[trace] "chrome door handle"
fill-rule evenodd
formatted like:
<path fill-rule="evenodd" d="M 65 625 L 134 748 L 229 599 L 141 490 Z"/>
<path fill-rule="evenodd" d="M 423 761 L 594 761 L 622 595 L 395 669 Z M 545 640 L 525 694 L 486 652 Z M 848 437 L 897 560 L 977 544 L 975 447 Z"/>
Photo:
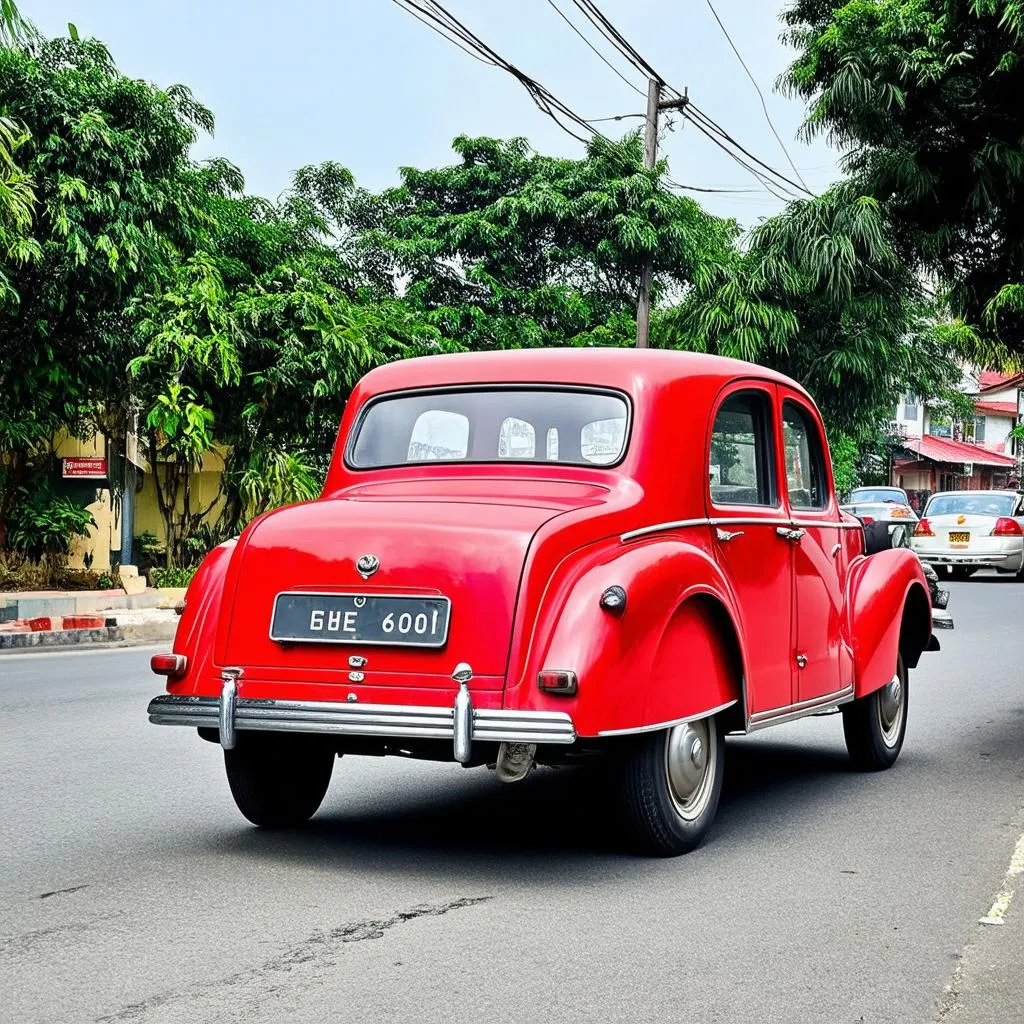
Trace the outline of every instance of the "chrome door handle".
<path fill-rule="evenodd" d="M 717 541 L 724 543 L 738 537 L 743 536 L 744 531 L 730 532 L 717 527 L 716 532 Z"/>
<path fill-rule="evenodd" d="M 777 535 L 794 543 L 799 542 L 805 534 L 804 529 L 793 529 L 785 527 L 777 527 Z"/>

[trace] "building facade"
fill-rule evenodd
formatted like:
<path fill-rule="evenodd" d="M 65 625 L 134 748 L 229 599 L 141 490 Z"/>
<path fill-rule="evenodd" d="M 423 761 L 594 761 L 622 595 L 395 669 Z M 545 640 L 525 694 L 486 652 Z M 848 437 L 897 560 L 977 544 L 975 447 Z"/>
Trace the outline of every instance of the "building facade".
<path fill-rule="evenodd" d="M 891 482 L 907 491 L 915 507 L 922 507 L 928 496 L 936 491 L 982 489 L 1000 489 L 1018 486 L 1021 478 L 1021 459 L 1024 447 L 1010 434 L 1021 420 L 1021 397 L 1024 390 L 1024 374 L 1010 375 L 984 371 L 975 375 L 965 375 L 962 389 L 973 399 L 974 415 L 970 420 L 956 421 L 941 411 L 935 404 L 912 395 L 905 396 L 896 412 L 896 427 L 902 438 L 902 445 L 893 462 Z"/>

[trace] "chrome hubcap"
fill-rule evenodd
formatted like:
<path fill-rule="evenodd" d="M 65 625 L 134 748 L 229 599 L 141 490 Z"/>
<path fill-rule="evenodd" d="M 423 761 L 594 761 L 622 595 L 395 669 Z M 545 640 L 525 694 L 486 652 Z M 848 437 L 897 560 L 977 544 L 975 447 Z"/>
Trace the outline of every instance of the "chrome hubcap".
<path fill-rule="evenodd" d="M 877 704 L 879 720 L 883 737 L 886 743 L 891 746 L 897 742 L 901 729 L 905 711 L 905 688 L 898 674 L 880 691 Z"/>
<path fill-rule="evenodd" d="M 698 818 L 706 809 L 712 790 L 717 752 L 717 735 L 706 720 L 678 725 L 669 731 L 666 741 L 666 770 L 669 793 L 676 810 L 681 817 L 690 820 Z"/>

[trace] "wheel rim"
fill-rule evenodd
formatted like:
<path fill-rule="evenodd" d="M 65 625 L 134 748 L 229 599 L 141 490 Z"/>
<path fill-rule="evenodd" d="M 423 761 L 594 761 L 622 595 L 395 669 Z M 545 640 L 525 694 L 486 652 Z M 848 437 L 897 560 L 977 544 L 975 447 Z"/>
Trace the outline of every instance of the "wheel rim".
<path fill-rule="evenodd" d="M 711 798 L 718 757 L 718 745 L 717 731 L 711 727 L 709 719 L 677 725 L 668 732 L 665 747 L 665 763 L 669 794 L 677 814 L 688 822 L 699 818 L 705 811 Z"/>
<path fill-rule="evenodd" d="M 905 715 L 906 703 L 906 685 L 899 672 L 879 692 L 876 706 L 881 735 L 887 746 L 892 747 L 896 745 L 899 739 Z"/>

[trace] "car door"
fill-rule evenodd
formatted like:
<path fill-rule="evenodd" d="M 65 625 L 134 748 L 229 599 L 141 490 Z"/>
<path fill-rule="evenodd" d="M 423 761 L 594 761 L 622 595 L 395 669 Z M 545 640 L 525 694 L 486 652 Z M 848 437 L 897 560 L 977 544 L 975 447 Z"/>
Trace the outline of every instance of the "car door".
<path fill-rule="evenodd" d="M 706 501 L 717 558 L 733 589 L 741 619 L 740 627 L 747 660 L 748 714 L 753 715 L 789 706 L 793 699 L 792 571 L 793 555 L 790 545 L 781 542 L 775 532 L 783 521 L 776 423 L 776 386 L 768 382 L 745 381 L 732 384 L 720 394 L 711 421 L 708 446 L 708 490 Z"/>
<path fill-rule="evenodd" d="M 835 693 L 850 681 L 840 679 L 840 666 L 849 660 L 843 657 L 842 617 L 843 599 L 840 575 L 842 555 L 840 513 L 835 499 L 820 419 L 799 394 L 780 388 L 782 445 L 785 469 L 785 500 L 791 521 L 788 534 L 780 531 L 779 537 L 793 551 L 796 688 L 795 701 L 801 705 Z"/>

